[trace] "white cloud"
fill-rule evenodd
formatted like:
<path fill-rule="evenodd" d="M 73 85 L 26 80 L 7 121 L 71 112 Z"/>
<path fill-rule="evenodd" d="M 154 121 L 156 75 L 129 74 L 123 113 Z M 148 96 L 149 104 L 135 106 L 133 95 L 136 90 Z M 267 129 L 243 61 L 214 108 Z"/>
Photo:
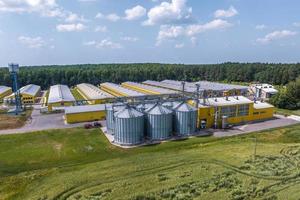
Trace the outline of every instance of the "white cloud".
<path fill-rule="evenodd" d="M 121 44 L 119 43 L 114 42 L 109 39 L 104 39 L 99 42 L 94 41 L 90 41 L 83 43 L 83 45 L 88 46 L 94 46 L 95 48 L 104 49 L 108 49 L 106 48 L 113 49 L 119 49 L 123 48 Z"/>
<path fill-rule="evenodd" d="M 177 44 L 176 43 L 175 48 L 179 49 L 184 47 L 185 46 L 184 43 L 179 43 L 181 44 Z"/>
<path fill-rule="evenodd" d="M 232 17 L 238 14 L 238 12 L 233 6 L 229 6 L 231 7 L 227 10 L 222 10 L 222 9 L 215 11 L 214 15 L 216 19 L 217 18 L 227 18 Z"/>
<path fill-rule="evenodd" d="M 106 16 L 106 18 L 110 21 L 115 22 L 119 20 L 120 20 L 120 18 L 117 14 L 113 13 Z"/>
<path fill-rule="evenodd" d="M 98 26 L 95 28 L 95 32 L 103 32 L 101 33 L 107 32 L 107 27 L 105 26 Z"/>
<path fill-rule="evenodd" d="M 224 20 L 218 19 L 212 21 L 205 24 L 199 24 L 189 25 L 185 27 L 183 26 L 174 26 L 164 25 L 160 27 L 160 30 L 157 37 L 157 41 L 156 45 L 160 45 L 162 41 L 171 39 L 175 39 L 179 37 L 189 37 L 192 41 L 196 39 L 195 38 L 193 39 L 194 36 L 201 33 L 213 30 L 220 30 L 228 28 L 234 25 Z"/>
<path fill-rule="evenodd" d="M 95 2 L 98 0 L 78 0 L 78 2 L 84 3 L 88 3 Z"/>
<path fill-rule="evenodd" d="M 18 39 L 18 41 L 29 48 L 40 48 L 46 45 L 46 42 L 40 37 L 31 37 L 23 36 L 19 36 Z"/>
<path fill-rule="evenodd" d="M 191 25 L 187 27 L 187 35 L 191 36 L 204 32 L 211 30 L 216 30 L 225 29 L 230 27 L 233 26 L 233 25 L 225 20 L 217 19 L 215 20 L 214 20 L 202 25 L 198 24 L 194 25 Z"/>
<path fill-rule="evenodd" d="M 89 42 L 84 42 L 83 45 L 88 46 L 92 46 L 96 45 L 96 41 L 87 41 Z"/>
<path fill-rule="evenodd" d="M 0 0 L 0 11 L 5 12 L 32 12 L 36 11 L 39 12 L 46 9 L 52 9 L 57 7 L 56 1 L 54 0 Z"/>
<path fill-rule="evenodd" d="M 256 41 L 261 44 L 267 44 L 273 41 L 282 39 L 287 38 L 293 36 L 294 36 L 298 33 L 296 32 L 295 32 L 287 30 L 284 30 L 280 31 L 275 31 L 266 35 L 266 36 L 262 38 L 258 38 Z"/>
<path fill-rule="evenodd" d="M 82 16 L 80 16 L 74 13 L 70 12 L 66 18 L 65 21 L 69 23 L 75 22 L 79 21 L 77 22 L 84 22 L 86 21 L 84 17 Z"/>
<path fill-rule="evenodd" d="M 140 39 L 136 37 L 132 37 L 126 36 L 125 37 L 121 37 L 121 40 L 132 42 L 135 42 L 139 40 Z"/>
<path fill-rule="evenodd" d="M 57 31 L 62 32 L 71 32 L 78 31 L 76 32 L 83 31 L 86 27 L 86 26 L 80 23 L 75 24 L 77 23 L 73 24 L 60 24 L 56 26 Z"/>
<path fill-rule="evenodd" d="M 128 20 L 134 20 L 138 19 L 142 17 L 146 14 L 146 9 L 143 7 L 139 5 L 136 6 L 130 9 L 125 10 L 125 19 Z"/>
<path fill-rule="evenodd" d="M 96 14 L 95 18 L 101 19 L 106 17 L 101 13 L 100 12 Z"/>
<path fill-rule="evenodd" d="M 113 13 L 106 15 L 103 14 L 99 12 L 99 13 L 96 14 L 95 18 L 101 19 L 105 19 L 110 21 L 115 22 L 121 19 L 121 17 L 114 13 Z"/>
<path fill-rule="evenodd" d="M 255 28 L 255 29 L 260 30 L 262 30 L 266 28 L 266 25 L 262 24 L 261 25 L 257 25 Z"/>
<path fill-rule="evenodd" d="M 163 40 L 170 39 L 174 39 L 185 35 L 185 31 L 184 27 L 180 26 L 170 26 L 164 25 L 160 27 L 160 30 L 157 37 L 157 41 L 156 45 L 160 45 Z"/>
<path fill-rule="evenodd" d="M 192 8 L 191 7 L 187 7 L 186 2 L 188 0 L 173 0 L 169 3 L 170 2 L 162 2 L 160 5 L 156 6 L 149 10 L 148 15 L 148 19 L 142 24 L 145 25 L 166 24 L 177 24 L 191 22 L 192 20 L 192 15 L 191 17 L 192 12 Z"/>
<path fill-rule="evenodd" d="M 300 22 L 295 22 L 294 21 L 293 26 L 298 27 L 300 27 Z"/>

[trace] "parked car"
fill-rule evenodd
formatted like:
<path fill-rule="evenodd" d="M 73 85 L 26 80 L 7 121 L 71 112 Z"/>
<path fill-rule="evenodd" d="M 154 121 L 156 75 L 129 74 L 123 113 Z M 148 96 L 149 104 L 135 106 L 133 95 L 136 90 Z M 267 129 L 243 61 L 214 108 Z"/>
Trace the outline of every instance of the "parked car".
<path fill-rule="evenodd" d="M 85 129 L 89 129 L 93 128 L 93 125 L 91 124 L 85 124 L 84 127 Z"/>

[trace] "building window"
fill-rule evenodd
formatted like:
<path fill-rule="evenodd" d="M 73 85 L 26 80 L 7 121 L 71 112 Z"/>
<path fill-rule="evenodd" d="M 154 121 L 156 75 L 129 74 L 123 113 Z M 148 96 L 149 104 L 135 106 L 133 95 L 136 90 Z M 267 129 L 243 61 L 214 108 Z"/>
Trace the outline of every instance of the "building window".
<path fill-rule="evenodd" d="M 249 115 L 249 105 L 247 104 L 243 104 L 245 105 L 239 105 L 238 116 L 245 116 Z"/>
<path fill-rule="evenodd" d="M 236 115 L 236 110 L 237 110 L 236 106 L 227 106 L 225 107 L 221 107 L 221 110 L 220 117 L 224 116 L 231 117 L 235 117 Z"/>

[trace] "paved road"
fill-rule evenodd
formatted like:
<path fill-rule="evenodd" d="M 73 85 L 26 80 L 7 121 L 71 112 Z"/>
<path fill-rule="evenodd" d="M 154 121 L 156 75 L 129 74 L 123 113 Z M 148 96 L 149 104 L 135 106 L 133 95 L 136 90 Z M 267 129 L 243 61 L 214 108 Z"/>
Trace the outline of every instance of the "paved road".
<path fill-rule="evenodd" d="M 22 127 L 17 129 L 1 130 L 0 131 L 0 135 L 10 134 L 19 133 L 24 133 L 36 131 L 52 129 L 61 129 L 79 127 L 83 127 L 84 123 L 74 124 L 65 124 L 63 117 L 63 113 L 53 114 L 41 114 L 40 111 L 40 106 L 35 106 L 31 116 L 33 118 L 28 120 L 26 124 Z"/>
<path fill-rule="evenodd" d="M 238 135 L 243 134 L 260 131 L 287 126 L 296 124 L 300 124 L 300 117 L 295 116 L 285 117 L 280 115 L 276 115 L 276 118 L 274 119 L 262 122 L 258 122 L 250 124 L 242 125 L 233 127 L 232 129 L 216 131 L 212 134 L 216 137 L 224 137 Z"/>

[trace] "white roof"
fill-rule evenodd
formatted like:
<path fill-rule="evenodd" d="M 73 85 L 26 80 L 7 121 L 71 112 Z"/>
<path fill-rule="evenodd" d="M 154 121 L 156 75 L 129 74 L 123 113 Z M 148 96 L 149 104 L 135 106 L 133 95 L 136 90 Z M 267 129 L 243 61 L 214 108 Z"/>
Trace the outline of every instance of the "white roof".
<path fill-rule="evenodd" d="M 114 97 L 110 94 L 93 85 L 85 83 L 84 83 L 77 85 L 77 87 L 88 99 L 89 100 L 104 99 L 108 98 L 112 98 Z"/>
<path fill-rule="evenodd" d="M 65 114 L 74 114 L 79 113 L 92 112 L 105 111 L 105 104 L 98 104 L 96 105 L 90 105 L 76 106 L 66 107 L 65 110 Z"/>
<path fill-rule="evenodd" d="M 148 80 L 146 81 L 144 81 L 143 84 L 144 84 L 160 87 L 174 90 L 178 91 L 182 91 L 182 86 L 180 81 L 180 84 L 174 84 L 170 82 L 169 83 L 165 82 L 161 82 Z M 189 92 L 193 93 L 197 91 L 197 89 L 193 87 L 189 87 L 188 85 L 185 85 L 185 92 Z"/>
<path fill-rule="evenodd" d="M 262 90 L 267 93 L 275 94 L 278 93 L 278 90 L 277 90 L 273 88 L 263 88 Z"/>
<path fill-rule="evenodd" d="M 67 102 L 72 102 L 76 101 L 70 90 L 68 86 L 64 85 L 53 85 L 55 86 L 51 86 L 50 89 L 48 100 L 48 103 L 52 103 Z"/>
<path fill-rule="evenodd" d="M 273 108 L 274 106 L 268 103 L 259 101 L 256 101 L 254 104 L 254 109 L 260 109 L 269 108 Z"/>
<path fill-rule="evenodd" d="M 226 106 L 235 105 L 246 104 L 250 104 L 254 102 L 243 96 L 239 96 L 235 97 L 231 96 L 226 99 L 226 97 L 211 98 L 207 98 L 206 101 L 206 105 L 209 106 Z M 201 98 L 199 103 L 202 104 L 205 102 Z"/>
<path fill-rule="evenodd" d="M 6 86 L 0 86 L 0 94 L 2 94 L 10 90 L 11 90 L 11 88 Z"/>
<path fill-rule="evenodd" d="M 128 89 L 117 84 L 111 83 L 106 82 L 108 83 L 103 83 L 102 82 L 101 87 L 106 87 L 112 90 L 122 94 L 125 96 L 133 97 L 144 96 L 145 96 L 145 94 L 132 90 Z"/>
<path fill-rule="evenodd" d="M 132 86 L 147 90 L 161 94 L 175 94 L 179 92 L 167 89 L 154 86 L 147 85 L 139 83 L 133 82 L 124 82 L 124 84 L 132 85 Z"/>
<path fill-rule="evenodd" d="M 29 85 L 27 85 L 21 88 L 20 89 L 20 93 L 23 94 L 34 96 L 36 96 L 39 91 L 40 91 L 41 87 L 37 85 L 31 84 Z"/>
<path fill-rule="evenodd" d="M 199 84 L 201 90 L 206 90 L 221 91 L 225 91 L 237 89 L 240 90 L 248 90 L 248 87 L 246 86 L 237 85 L 221 83 L 206 81 L 200 81 L 196 82 L 192 82 L 194 83 L 189 82 L 185 82 L 185 87 L 195 88 L 196 90 L 196 84 Z M 181 81 L 168 80 L 164 80 L 163 83 L 167 83 L 171 84 L 180 85 L 181 87 L 182 83 Z"/>

